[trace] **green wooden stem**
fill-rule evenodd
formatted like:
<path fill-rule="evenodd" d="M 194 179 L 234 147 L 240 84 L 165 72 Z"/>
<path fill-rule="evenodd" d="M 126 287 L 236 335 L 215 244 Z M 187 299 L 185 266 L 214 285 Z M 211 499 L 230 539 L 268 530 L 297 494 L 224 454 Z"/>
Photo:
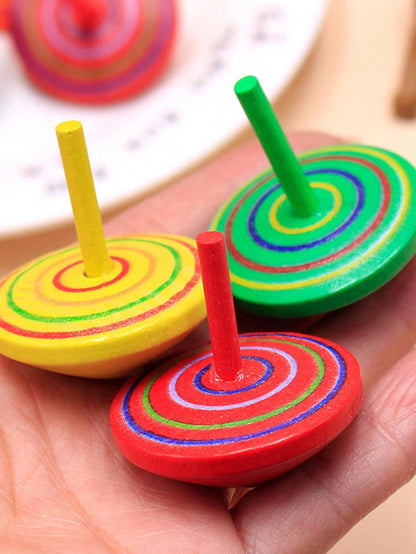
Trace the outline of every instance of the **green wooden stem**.
<path fill-rule="evenodd" d="M 303 218 L 312 216 L 317 211 L 317 199 L 312 188 L 277 119 L 272 108 L 255 76 L 246 76 L 238 81 L 235 86 L 235 92 L 269 160 L 274 171 L 277 176 L 296 215 Z"/>

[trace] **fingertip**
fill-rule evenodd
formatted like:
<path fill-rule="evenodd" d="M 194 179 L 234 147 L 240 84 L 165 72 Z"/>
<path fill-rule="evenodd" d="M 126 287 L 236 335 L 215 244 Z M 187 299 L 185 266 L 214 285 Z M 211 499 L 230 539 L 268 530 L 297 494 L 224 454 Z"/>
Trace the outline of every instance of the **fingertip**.
<path fill-rule="evenodd" d="M 287 134 L 293 148 L 297 153 L 331 145 L 342 144 L 348 142 L 347 140 L 341 138 L 327 133 L 309 130 L 311 131 L 294 131 Z"/>

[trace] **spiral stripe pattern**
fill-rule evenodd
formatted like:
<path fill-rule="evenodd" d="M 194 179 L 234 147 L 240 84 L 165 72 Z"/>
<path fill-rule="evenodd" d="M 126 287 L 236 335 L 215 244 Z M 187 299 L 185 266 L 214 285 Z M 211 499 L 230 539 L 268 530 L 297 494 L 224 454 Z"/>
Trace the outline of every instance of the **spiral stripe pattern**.
<path fill-rule="evenodd" d="M 416 250 L 416 221 L 412 214 L 415 202 L 416 170 L 404 159 L 389 151 L 367 146 L 346 145 L 320 149 L 300 157 L 300 162 L 318 198 L 318 214 L 304 219 L 295 217 L 280 185 L 272 172 L 262 174 L 242 189 L 220 210 L 210 227 L 225 233 L 234 296 L 255 307 L 254 295 L 265 311 L 277 309 L 276 315 L 305 315 L 341 306 L 361 297 L 382 285 L 403 267 Z M 343 293 L 347 282 L 349 291 Z"/>
<path fill-rule="evenodd" d="M 121 99 L 136 93 L 153 82 L 164 68 L 168 60 L 173 44 L 176 26 L 176 4 L 174 0 L 104 0 L 105 10 L 104 19 L 94 28 L 88 30 L 81 28 L 75 17 L 69 0 L 14 0 L 11 7 L 10 26 L 17 47 L 29 75 L 38 86 L 52 94 L 73 101 L 96 103 Z"/>
<path fill-rule="evenodd" d="M 216 452 L 216 447 L 230 451 L 236 443 L 249 443 L 257 446 L 280 440 L 286 429 L 297 425 L 331 403 L 343 388 L 348 377 L 347 365 L 343 356 L 332 346 L 315 338 L 283 333 L 277 334 L 240 335 L 245 382 L 227 389 L 225 385 L 209 379 L 209 371 L 212 361 L 212 353 L 208 350 L 195 351 L 185 359 L 176 359 L 156 370 L 141 380 L 137 379 L 128 385 L 119 404 L 121 410 L 119 416 L 130 433 L 134 434 L 142 449 L 157 449 L 159 445 L 173 445 L 177 453 L 191 446 L 209 446 L 213 456 Z"/>
<path fill-rule="evenodd" d="M 27 265 L 5 279 L 0 285 L 0 350 L 17 340 L 20 348 L 32 348 L 36 355 L 36 348 L 51 348 L 51 341 L 56 341 L 56 348 L 62 348 L 64 340 L 70 349 L 93 346 L 91 341 L 99 339 L 101 347 L 105 341 L 112 343 L 130 336 L 132 343 L 129 348 L 140 350 L 140 342 L 133 340 L 135 336 L 146 335 L 146 347 L 152 346 L 152 333 L 157 333 L 159 343 L 168 342 L 176 333 L 180 334 L 187 326 L 189 331 L 204 317 L 203 298 L 199 266 L 194 240 L 168 235 L 138 235 L 107 240 L 109 253 L 114 262 L 112 271 L 98 278 L 85 278 L 79 247 L 73 247 L 47 255 Z M 166 329 L 165 321 L 169 321 L 171 327 L 176 318 L 179 322 L 174 329 Z"/>

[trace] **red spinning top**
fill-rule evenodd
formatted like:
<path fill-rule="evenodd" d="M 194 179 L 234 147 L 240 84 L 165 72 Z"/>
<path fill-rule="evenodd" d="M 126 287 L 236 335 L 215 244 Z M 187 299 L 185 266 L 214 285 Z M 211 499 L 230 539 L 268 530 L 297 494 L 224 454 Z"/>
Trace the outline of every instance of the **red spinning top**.
<path fill-rule="evenodd" d="M 151 85 L 161 75 L 170 58 L 176 33 L 177 10 L 175 0 L 9 0 L 9 28 L 27 74 L 36 85 L 51 95 L 75 102 L 94 104 L 118 101 L 131 97 Z"/>
<path fill-rule="evenodd" d="M 144 469 L 167 477 L 196 483 L 221 486 L 252 486 L 273 478 L 298 465 L 324 447 L 344 430 L 357 413 L 362 398 L 362 384 L 358 363 L 348 350 L 326 340 L 306 335 L 287 333 L 261 333 L 238 336 L 223 238 L 220 232 L 207 232 L 197 237 L 212 347 L 206 346 L 186 353 L 159 366 L 143 378 L 139 377 L 126 383 L 113 401 L 110 416 L 111 427 L 120 450 L 130 461 Z"/>

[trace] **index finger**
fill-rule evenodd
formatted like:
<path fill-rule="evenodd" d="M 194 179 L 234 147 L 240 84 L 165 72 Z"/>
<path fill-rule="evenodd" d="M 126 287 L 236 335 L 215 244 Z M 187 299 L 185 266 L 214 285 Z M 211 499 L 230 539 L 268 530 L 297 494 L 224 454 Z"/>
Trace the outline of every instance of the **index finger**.
<path fill-rule="evenodd" d="M 270 165 L 258 142 L 250 142 L 228 152 L 208 164 L 140 202 L 119 215 L 106 226 L 106 236 L 142 232 L 157 232 L 179 234 L 194 237 L 200 232 L 206 229 L 218 209 L 233 193 L 263 170 Z M 295 151 L 299 152 L 341 142 L 341 140 L 326 134 L 311 132 L 296 132 L 288 135 Z"/>

